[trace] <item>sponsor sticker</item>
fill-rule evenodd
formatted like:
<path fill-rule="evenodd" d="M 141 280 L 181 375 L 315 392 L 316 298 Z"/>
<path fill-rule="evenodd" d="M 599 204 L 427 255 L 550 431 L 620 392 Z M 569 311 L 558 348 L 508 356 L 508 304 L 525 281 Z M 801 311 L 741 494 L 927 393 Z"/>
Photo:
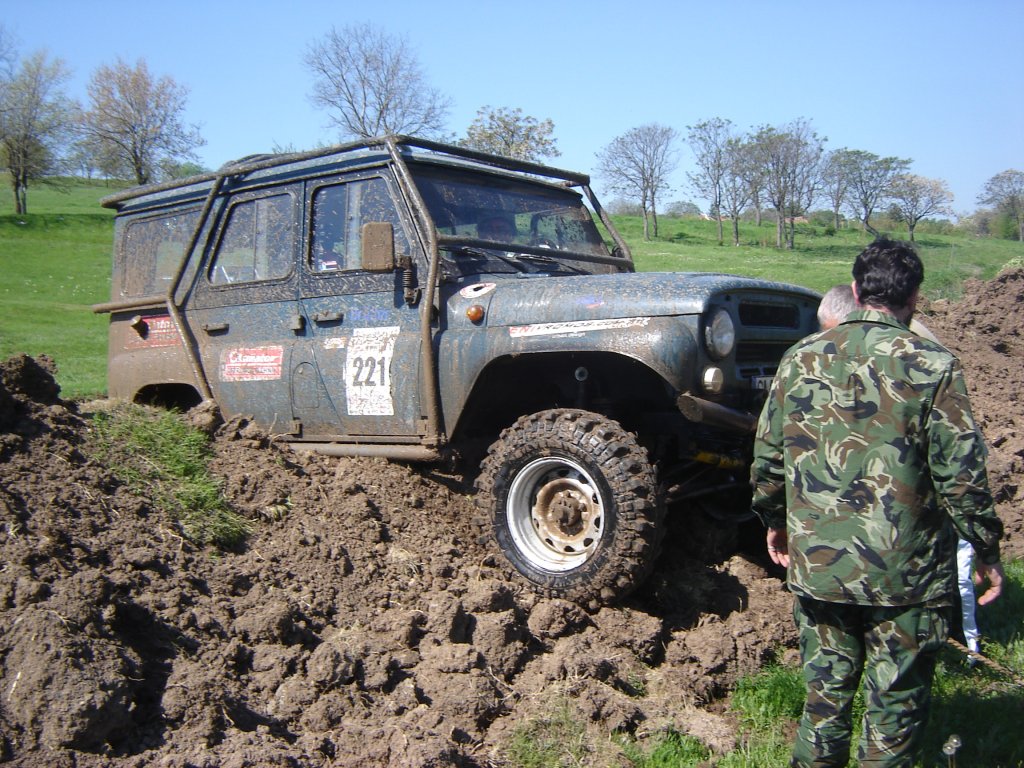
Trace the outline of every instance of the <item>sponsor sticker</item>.
<path fill-rule="evenodd" d="M 274 380 L 281 380 L 283 365 L 283 346 L 266 346 L 264 347 L 248 347 L 228 349 L 221 352 L 220 369 L 220 377 L 222 381 L 231 382 Z"/>
<path fill-rule="evenodd" d="M 650 317 L 632 317 L 597 320 L 573 321 L 533 324 L 521 326 L 513 326 L 509 327 L 509 333 L 512 338 L 518 338 L 540 336 L 569 335 L 578 335 L 591 331 L 618 330 L 632 328 L 642 328 L 647 326 L 650 321 Z"/>
<path fill-rule="evenodd" d="M 145 317 L 142 321 L 145 326 L 144 336 L 134 332 L 129 335 L 126 346 L 129 349 L 181 346 L 180 337 L 169 315 L 161 316 Z"/>

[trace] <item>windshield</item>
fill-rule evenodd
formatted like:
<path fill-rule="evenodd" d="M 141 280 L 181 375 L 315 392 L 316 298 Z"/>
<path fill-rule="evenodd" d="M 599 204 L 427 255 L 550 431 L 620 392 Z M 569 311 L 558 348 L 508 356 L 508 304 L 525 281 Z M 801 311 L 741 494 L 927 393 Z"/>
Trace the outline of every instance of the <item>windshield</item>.
<path fill-rule="evenodd" d="M 586 256 L 609 258 L 610 253 L 580 195 L 570 190 L 484 174 L 426 167 L 415 167 L 412 175 L 440 236 L 464 242 L 465 246 L 442 244 L 464 273 L 477 273 L 486 270 L 532 272 L 619 272 L 616 266 L 585 261 Z"/>

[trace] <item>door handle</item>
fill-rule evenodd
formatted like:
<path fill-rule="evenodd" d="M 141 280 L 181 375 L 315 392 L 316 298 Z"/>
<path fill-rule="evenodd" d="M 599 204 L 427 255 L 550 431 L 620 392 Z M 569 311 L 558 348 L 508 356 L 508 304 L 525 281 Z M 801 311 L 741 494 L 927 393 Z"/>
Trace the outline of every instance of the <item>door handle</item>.
<path fill-rule="evenodd" d="M 201 328 L 208 334 L 223 332 L 228 330 L 229 326 L 228 322 L 218 322 L 214 323 L 202 323 Z"/>
<path fill-rule="evenodd" d="M 322 311 L 314 314 L 313 316 L 313 320 L 318 323 L 327 323 L 341 320 L 343 317 L 343 312 L 339 311 Z"/>

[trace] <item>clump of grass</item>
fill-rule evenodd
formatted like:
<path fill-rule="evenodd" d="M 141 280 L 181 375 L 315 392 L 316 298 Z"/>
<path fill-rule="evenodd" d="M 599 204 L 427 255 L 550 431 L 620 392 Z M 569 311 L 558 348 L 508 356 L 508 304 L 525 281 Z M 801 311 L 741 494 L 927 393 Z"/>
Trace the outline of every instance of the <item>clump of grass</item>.
<path fill-rule="evenodd" d="M 222 495 L 220 482 L 209 473 L 208 466 L 211 453 L 208 436 L 186 424 L 179 413 L 131 404 L 121 404 L 108 411 L 99 412 L 94 415 L 88 450 L 93 457 L 111 469 L 117 478 L 134 492 L 150 499 L 156 507 L 170 512 L 177 520 L 185 537 L 198 544 L 229 548 L 241 542 L 249 531 L 249 523 L 230 508 Z"/>
<path fill-rule="evenodd" d="M 694 737 L 670 729 L 655 742 L 649 753 L 643 751 L 635 742 L 625 739 L 619 740 L 625 757 L 634 768 L 694 768 L 707 762 L 711 755 L 710 750 Z"/>
<path fill-rule="evenodd" d="M 590 750 L 588 746 L 585 725 L 577 717 L 568 701 L 562 700 L 554 703 L 547 716 L 531 720 L 516 729 L 509 743 L 505 756 L 509 764 L 518 768 L 559 768 L 586 764 Z"/>
<path fill-rule="evenodd" d="M 771 666 L 755 674 L 740 679 L 733 694 L 731 708 L 740 715 L 741 735 L 739 747 L 716 764 L 724 768 L 768 768 L 788 764 L 791 748 L 791 739 L 785 732 L 801 715 L 805 697 L 805 687 L 800 670 L 782 666 Z"/>
<path fill-rule="evenodd" d="M 799 670 L 780 666 L 771 666 L 753 676 L 745 677 L 738 682 L 732 701 L 732 708 L 738 712 L 745 726 L 756 731 L 762 731 L 775 728 L 781 720 L 795 720 L 801 716 L 805 695 L 805 686 Z"/>

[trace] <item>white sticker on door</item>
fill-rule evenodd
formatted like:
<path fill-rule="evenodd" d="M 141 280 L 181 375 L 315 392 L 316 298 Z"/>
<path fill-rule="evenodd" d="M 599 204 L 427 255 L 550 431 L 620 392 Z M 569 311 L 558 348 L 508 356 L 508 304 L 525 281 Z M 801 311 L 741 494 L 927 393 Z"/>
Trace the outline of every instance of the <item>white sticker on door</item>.
<path fill-rule="evenodd" d="M 391 365 L 394 353 L 395 342 L 399 333 L 399 327 L 355 329 L 347 347 L 345 362 L 345 386 L 348 415 L 383 416 L 393 416 L 394 412 L 391 372 Z"/>
<path fill-rule="evenodd" d="M 248 347 L 223 350 L 220 356 L 220 381 L 233 382 L 277 380 L 282 377 L 283 355 L 283 346 L 266 346 L 264 347 Z"/>

